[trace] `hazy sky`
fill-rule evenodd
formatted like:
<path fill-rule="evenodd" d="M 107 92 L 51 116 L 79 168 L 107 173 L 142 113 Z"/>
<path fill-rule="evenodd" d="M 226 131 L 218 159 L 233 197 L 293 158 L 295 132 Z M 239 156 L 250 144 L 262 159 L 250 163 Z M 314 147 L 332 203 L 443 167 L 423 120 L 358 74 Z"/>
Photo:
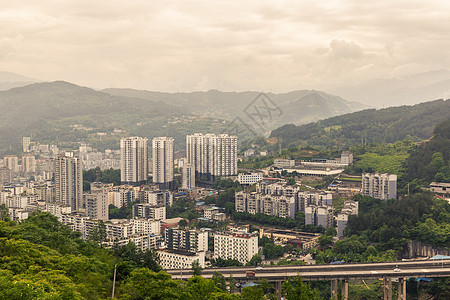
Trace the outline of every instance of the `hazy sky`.
<path fill-rule="evenodd" d="M 371 1 L 353 0 L 234 1 L 230 0 L 178 1 L 53 0 L 49 1 L 0 0 L 0 70 L 14 72 L 43 80 L 63 80 L 96 88 L 115 87 L 127 87 L 163 91 L 185 91 L 214 89 L 227 90 L 257 90 L 279 92 L 307 88 L 324 89 L 380 77 L 388 78 L 437 69 L 450 68 L 450 0 Z"/>

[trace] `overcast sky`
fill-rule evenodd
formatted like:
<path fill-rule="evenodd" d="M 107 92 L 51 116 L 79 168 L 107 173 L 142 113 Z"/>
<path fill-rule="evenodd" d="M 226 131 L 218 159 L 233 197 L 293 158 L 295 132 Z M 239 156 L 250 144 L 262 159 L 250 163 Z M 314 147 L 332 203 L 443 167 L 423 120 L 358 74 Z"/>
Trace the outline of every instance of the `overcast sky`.
<path fill-rule="evenodd" d="M 55 0 L 51 1 L 27 0 L 0 1 L 0 70 L 13 72 L 43 80 L 64 80 L 94 88 L 126 87 L 162 91 L 186 91 L 216 89 L 230 91 L 254 90 L 280 92 L 308 88 L 322 89 L 355 83 L 374 78 L 391 78 L 438 69 L 450 69 L 450 0 L 371 1 L 353 0 L 296 0 L 288 1 L 272 0 L 239 1 L 225 0 L 183 1 L 119 0 Z"/>

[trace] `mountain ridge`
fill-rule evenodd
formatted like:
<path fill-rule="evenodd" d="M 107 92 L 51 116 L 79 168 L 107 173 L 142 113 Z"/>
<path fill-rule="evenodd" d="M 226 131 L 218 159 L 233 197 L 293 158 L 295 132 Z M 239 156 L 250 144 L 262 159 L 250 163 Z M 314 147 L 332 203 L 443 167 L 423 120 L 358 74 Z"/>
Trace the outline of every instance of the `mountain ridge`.
<path fill-rule="evenodd" d="M 348 147 L 358 145 L 362 143 L 376 143 L 393 142 L 404 139 L 421 140 L 430 138 L 433 132 L 434 126 L 440 122 L 450 118 L 450 100 L 444 100 L 440 99 L 409 106 L 406 105 L 381 109 L 369 109 L 333 117 L 315 122 L 298 126 L 291 124 L 286 124 L 272 131 L 270 137 L 281 138 L 286 144 L 297 145 L 306 143 L 310 145 L 328 147 Z"/>
<path fill-rule="evenodd" d="M 228 120 L 232 120 L 237 117 L 246 119 L 244 110 L 255 105 L 262 105 L 269 104 L 273 109 L 275 105 L 282 113 L 278 116 L 273 118 L 267 122 L 267 129 L 271 130 L 283 124 L 291 122 L 300 124 L 358 110 L 368 107 L 359 103 L 348 101 L 340 97 L 316 90 L 302 90 L 276 94 L 277 93 L 263 93 L 257 91 L 229 92 L 225 92 L 216 90 L 188 92 L 165 93 L 143 90 L 110 88 L 101 90 L 112 95 L 135 97 L 151 100 L 159 99 L 166 103 L 184 108 L 190 108 L 201 115 L 207 115 L 224 118 Z M 321 96 L 316 98 L 321 100 L 321 109 L 313 109 L 302 106 L 306 96 L 315 95 Z M 262 94 L 267 98 L 272 103 L 258 104 L 257 99 Z"/>

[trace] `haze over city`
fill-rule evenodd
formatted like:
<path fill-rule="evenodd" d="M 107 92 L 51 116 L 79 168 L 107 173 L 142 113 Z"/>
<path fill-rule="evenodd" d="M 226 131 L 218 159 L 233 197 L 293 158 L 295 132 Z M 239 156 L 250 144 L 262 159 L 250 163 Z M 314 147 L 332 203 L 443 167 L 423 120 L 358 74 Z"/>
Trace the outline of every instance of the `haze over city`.
<path fill-rule="evenodd" d="M 188 300 L 211 299 L 248 300 L 301 299 L 450 299 L 450 39 L 450 1 L 376 1 L 336 0 L 151 1 L 83 0 L 0 1 L 0 255 L 0 299 L 151 299 Z"/>
<path fill-rule="evenodd" d="M 217 89 L 227 91 L 253 90 L 271 92 L 283 92 L 302 89 L 318 89 L 353 98 L 347 87 L 370 80 L 404 78 L 416 74 L 439 70 L 439 80 L 449 78 L 450 60 L 448 56 L 450 21 L 450 3 L 446 1 L 319 1 L 163 1 L 131 1 L 3 1 L 0 18 L 0 70 L 17 73 L 43 81 L 63 80 L 95 88 L 122 87 L 171 92 Z M 431 84 L 426 74 L 418 85 Z"/>

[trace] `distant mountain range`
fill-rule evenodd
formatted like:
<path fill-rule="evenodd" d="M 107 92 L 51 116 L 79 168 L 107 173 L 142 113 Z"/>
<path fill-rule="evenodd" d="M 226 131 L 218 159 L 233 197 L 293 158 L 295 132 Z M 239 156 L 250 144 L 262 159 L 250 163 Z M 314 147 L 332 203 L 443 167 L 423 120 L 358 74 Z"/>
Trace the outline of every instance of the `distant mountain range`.
<path fill-rule="evenodd" d="M 72 147 L 78 142 L 86 141 L 101 149 L 106 147 L 117 148 L 120 135 L 139 135 L 151 138 L 155 136 L 173 136 L 176 140 L 176 147 L 180 150 L 184 148 L 186 134 L 197 132 L 234 133 L 233 128 L 237 122 L 240 129 L 235 133 L 242 137 L 249 137 L 264 134 L 281 137 L 294 143 L 307 140 L 313 144 L 326 145 L 347 143 L 354 144 L 363 138 L 372 141 L 390 141 L 404 138 L 408 134 L 414 138 L 427 138 L 431 133 L 431 127 L 444 118 L 448 117 L 448 101 L 436 101 L 410 107 L 406 106 L 377 111 L 372 109 L 351 114 L 368 107 L 324 92 L 312 90 L 304 90 L 278 94 L 251 91 L 245 92 L 224 92 L 212 90 L 206 92 L 168 93 L 129 89 L 107 89 L 100 91 L 66 82 L 57 81 L 31 84 L 0 92 L 0 152 L 3 153 L 20 148 L 21 137 L 31 135 L 37 140 L 44 142 L 54 142 Z M 0 83 L 9 81 L 18 83 L 34 79 L 7 72 L 0 72 Z M 288 123 L 292 125 L 281 126 Z"/>
<path fill-rule="evenodd" d="M 39 82 L 39 80 L 11 72 L 1 71 L 0 72 L 0 91 L 7 90 L 11 89 L 12 88 L 25 86 L 34 83 Z"/>
<path fill-rule="evenodd" d="M 148 122 L 164 118 L 166 122 L 169 116 L 175 115 L 190 114 L 188 111 L 163 103 L 135 98 L 113 96 L 109 94 L 78 86 L 67 82 L 58 81 L 49 83 L 37 83 L 0 92 L 0 149 L 13 145 L 13 148 L 17 148 L 23 135 L 29 135 L 45 141 L 55 141 L 59 139 L 68 142 L 77 141 L 81 138 L 89 138 L 89 130 L 81 131 L 74 130 L 72 125 L 81 125 L 85 128 L 91 128 L 91 132 L 103 131 L 111 131 L 116 128 L 128 131 Z"/>
<path fill-rule="evenodd" d="M 375 143 L 394 142 L 408 138 L 408 139 L 417 140 L 429 139 L 432 135 L 434 127 L 440 122 L 450 119 L 450 100 L 437 100 L 419 104 L 412 106 L 391 107 L 386 109 L 369 109 L 330 118 L 316 122 L 297 126 L 293 124 L 288 124 L 276 129 L 271 132 L 271 137 L 281 138 L 285 146 L 305 144 L 330 148 L 333 147 L 346 147 L 360 145 L 363 143 Z"/>
<path fill-rule="evenodd" d="M 85 140 L 101 148 L 104 146 L 117 147 L 120 134 L 110 137 L 103 137 L 100 142 L 96 135 L 98 131 L 112 132 L 114 128 L 122 130 L 124 134 L 150 137 L 161 135 L 175 136 L 179 148 L 183 148 L 186 134 L 197 132 L 234 133 L 230 123 L 237 118 L 246 124 L 239 124 L 239 136 L 268 133 L 274 128 L 289 122 L 300 124 L 350 112 L 363 108 L 363 106 L 320 91 L 298 91 L 281 94 L 263 94 L 256 92 L 224 92 L 213 90 L 206 92 L 178 93 L 165 93 L 124 89 L 107 89 L 100 91 L 62 81 L 37 83 L 0 92 L 0 151 L 4 152 L 10 147 L 18 150 L 22 135 L 31 135 L 37 140 L 70 144 Z M 2 78 L 18 79 L 22 77 L 4 73 Z M 262 117 L 264 121 L 263 127 L 259 122 Z"/>
<path fill-rule="evenodd" d="M 145 99 L 155 101 L 162 101 L 168 104 L 180 107 L 184 110 L 187 109 L 197 114 L 226 119 L 231 121 L 238 118 L 253 127 L 262 129 L 259 133 L 268 133 L 274 128 L 287 123 L 302 124 L 363 109 L 368 107 L 359 103 L 347 101 L 337 96 L 314 90 L 304 90 L 278 94 L 270 93 L 263 94 L 259 92 L 250 91 L 244 92 L 225 92 L 214 90 L 203 92 L 177 93 L 166 93 L 129 89 L 106 89 L 102 91 L 112 95 Z M 264 126 L 260 126 L 258 118 L 263 118 Z"/>
<path fill-rule="evenodd" d="M 433 100 L 438 99 L 450 99 L 450 71 L 442 69 L 423 73 L 406 76 L 399 78 L 384 78 L 365 82 L 357 84 L 330 90 L 331 92 L 350 100 L 366 104 L 372 107 L 381 108 L 403 105 L 411 105 Z"/>

